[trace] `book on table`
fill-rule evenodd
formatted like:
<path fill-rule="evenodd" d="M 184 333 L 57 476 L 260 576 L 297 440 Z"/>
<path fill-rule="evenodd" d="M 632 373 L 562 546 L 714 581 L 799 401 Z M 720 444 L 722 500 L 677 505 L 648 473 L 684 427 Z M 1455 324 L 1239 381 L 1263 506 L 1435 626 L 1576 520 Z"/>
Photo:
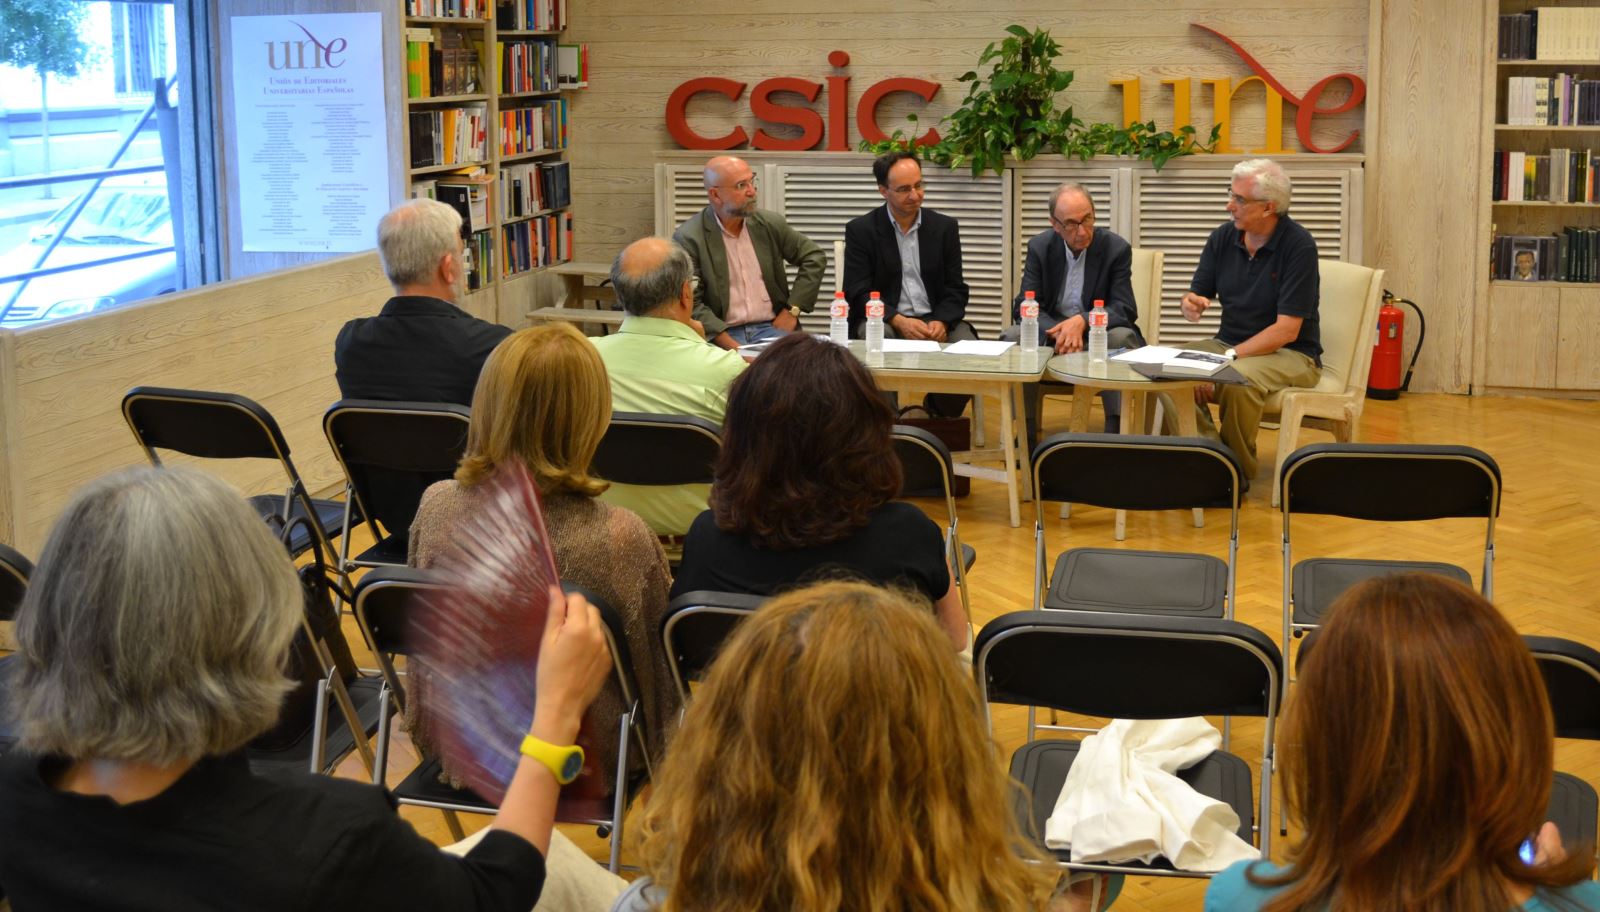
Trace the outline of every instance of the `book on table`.
<path fill-rule="evenodd" d="M 1167 375 L 1210 377 L 1230 365 L 1231 359 L 1224 355 L 1190 350 L 1183 350 L 1162 364 L 1162 372 Z"/>

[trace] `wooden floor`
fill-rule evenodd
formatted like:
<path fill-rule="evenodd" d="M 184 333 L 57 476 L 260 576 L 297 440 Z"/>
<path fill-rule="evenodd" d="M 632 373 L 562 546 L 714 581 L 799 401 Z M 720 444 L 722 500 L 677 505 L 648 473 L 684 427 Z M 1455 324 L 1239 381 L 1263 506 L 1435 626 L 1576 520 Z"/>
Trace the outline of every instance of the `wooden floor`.
<path fill-rule="evenodd" d="M 1497 602 L 1520 632 L 1570 637 L 1600 647 L 1600 483 L 1594 463 L 1600 460 L 1600 402 L 1410 394 L 1396 402 L 1367 402 L 1360 438 L 1369 441 L 1467 444 L 1483 449 L 1499 461 L 1504 481 L 1503 513 L 1496 527 L 1495 593 Z M 1003 613 L 1028 608 L 1032 574 L 1032 504 L 1024 504 L 1023 528 L 1009 527 L 1003 487 L 975 480 L 972 495 L 960 501 L 962 538 L 979 552 L 970 580 L 974 615 L 979 623 Z M 1476 572 L 1481 563 L 1482 523 L 1455 520 L 1393 527 L 1318 518 L 1295 522 L 1295 554 L 1433 559 L 1455 562 Z M 1236 616 L 1278 639 L 1280 628 L 1280 515 L 1270 507 L 1270 486 L 1264 477 L 1256 479 L 1242 514 Z M 1129 514 L 1125 546 L 1206 552 L 1225 556 L 1226 516 L 1212 510 L 1203 529 L 1195 529 L 1187 513 Z M 1144 877 L 1128 881 L 1117 910 L 1199 910 L 1205 881 Z M 1077 507 L 1070 520 L 1048 519 L 1047 533 L 1052 554 L 1076 544 L 1113 545 L 1111 511 Z M 1600 785 L 1600 744 L 1558 744 L 1558 767 Z M 1234 751 L 1258 767 L 1262 727 L 1242 719 L 1234 728 Z M 997 713 L 997 737 L 1006 756 L 1023 740 L 1024 719 L 1020 710 Z M 401 812 L 431 839 L 449 841 L 439 813 L 407 808 Z M 1068 403 L 1052 399 L 1047 404 L 1045 432 L 1066 427 Z M 597 858 L 604 858 L 604 844 L 580 827 L 566 831 Z M 1262 431 L 1261 460 L 1270 472 L 1275 433 Z M 393 767 L 400 772 L 414 760 L 405 748 L 396 752 Z M 1330 438 L 1310 430 L 1302 434 L 1301 444 Z M 359 766 L 350 760 L 341 772 L 359 776 Z M 1277 841 L 1272 855 L 1281 859 L 1287 844 Z M 467 818 L 469 831 L 484 820 Z"/>

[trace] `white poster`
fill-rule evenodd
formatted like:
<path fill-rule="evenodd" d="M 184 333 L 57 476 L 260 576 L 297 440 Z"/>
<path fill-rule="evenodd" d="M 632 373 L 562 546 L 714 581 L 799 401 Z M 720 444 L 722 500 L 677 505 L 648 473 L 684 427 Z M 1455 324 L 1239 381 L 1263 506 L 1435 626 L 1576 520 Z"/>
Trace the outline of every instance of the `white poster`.
<path fill-rule="evenodd" d="M 235 17 L 231 19 L 235 138 L 243 250 L 266 252 L 352 252 L 373 248 L 376 222 L 388 208 L 388 156 L 384 101 L 382 14 L 376 12 Z"/>

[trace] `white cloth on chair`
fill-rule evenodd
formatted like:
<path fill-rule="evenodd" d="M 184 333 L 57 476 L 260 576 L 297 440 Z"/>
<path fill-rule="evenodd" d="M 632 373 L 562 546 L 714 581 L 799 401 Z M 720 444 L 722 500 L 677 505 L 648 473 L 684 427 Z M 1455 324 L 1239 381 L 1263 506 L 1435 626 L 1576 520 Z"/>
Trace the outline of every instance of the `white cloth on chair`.
<path fill-rule="evenodd" d="M 1181 870 L 1216 872 L 1239 860 L 1259 858 L 1259 850 L 1238 837 L 1239 817 L 1227 803 L 1203 796 L 1173 774 L 1204 759 L 1220 745 L 1220 733 L 1203 718 L 1167 720 L 1115 720 L 1099 732 L 1084 739 L 1046 826 L 1046 844 L 1053 849 L 1070 849 L 1073 862 L 1149 861 L 1162 855 Z"/>

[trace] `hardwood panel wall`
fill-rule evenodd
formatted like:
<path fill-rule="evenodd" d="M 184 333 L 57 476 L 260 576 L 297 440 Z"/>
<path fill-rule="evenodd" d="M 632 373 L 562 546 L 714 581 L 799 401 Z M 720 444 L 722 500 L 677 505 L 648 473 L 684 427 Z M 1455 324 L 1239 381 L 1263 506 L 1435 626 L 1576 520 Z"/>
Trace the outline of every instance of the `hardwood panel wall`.
<path fill-rule="evenodd" d="M 374 253 L 364 253 L 172 295 L 118 310 L 18 332 L 0 331 L 0 533 L 0 540 L 36 555 L 52 521 L 78 486 L 109 471 L 145 462 L 120 414 L 121 395 L 138 384 L 235 392 L 257 400 L 273 414 L 287 437 L 296 466 L 313 491 L 333 484 L 342 477 L 319 427 L 322 412 L 338 398 L 332 358 L 334 336 L 346 320 L 375 313 L 391 293 Z M 282 491 L 284 477 L 274 462 L 248 460 L 232 462 L 208 461 L 203 464 L 249 494 Z"/>

